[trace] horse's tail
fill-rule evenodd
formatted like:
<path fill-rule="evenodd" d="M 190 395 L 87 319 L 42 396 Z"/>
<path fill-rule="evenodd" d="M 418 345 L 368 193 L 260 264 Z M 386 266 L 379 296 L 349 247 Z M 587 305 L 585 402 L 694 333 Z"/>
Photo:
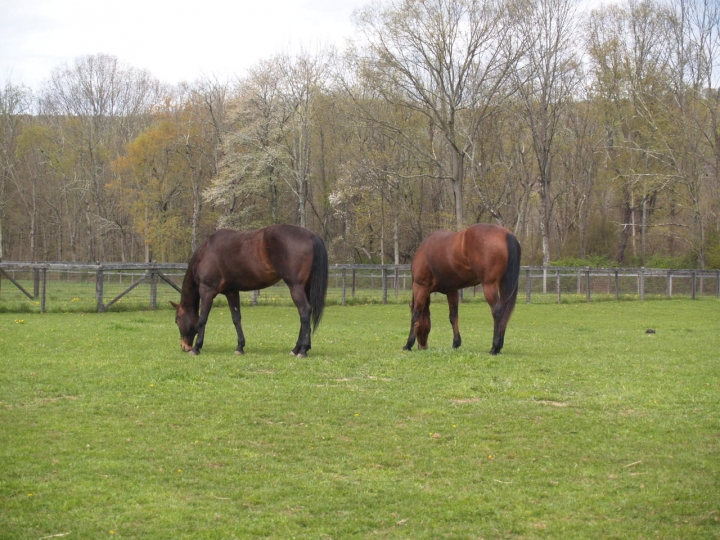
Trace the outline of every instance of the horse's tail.
<path fill-rule="evenodd" d="M 513 312 L 516 303 L 519 285 L 520 266 L 521 256 L 521 248 L 518 240 L 513 234 L 507 233 L 506 238 L 508 253 L 508 258 L 507 267 L 502 279 L 500 286 L 501 306 L 501 318 L 500 322 L 502 329 L 506 326 Z"/>
<path fill-rule="evenodd" d="M 309 300 L 311 307 L 311 320 L 314 333 L 319 325 L 322 317 L 325 305 L 328 283 L 328 272 L 329 268 L 327 251 L 324 243 L 320 237 L 313 233 L 312 239 L 313 245 L 313 259 L 309 284 Z"/>

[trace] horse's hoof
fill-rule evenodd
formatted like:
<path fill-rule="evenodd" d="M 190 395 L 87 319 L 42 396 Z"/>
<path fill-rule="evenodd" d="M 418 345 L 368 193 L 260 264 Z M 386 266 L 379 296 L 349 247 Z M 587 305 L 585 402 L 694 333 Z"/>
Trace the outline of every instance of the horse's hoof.
<path fill-rule="evenodd" d="M 234 353 L 236 355 L 243 355 L 245 354 L 243 350 L 235 350 Z"/>
<path fill-rule="evenodd" d="M 299 353 L 296 355 L 294 355 L 298 358 L 307 358 L 307 354 L 305 353 Z"/>
<path fill-rule="evenodd" d="M 194 356 L 200 354 L 200 351 L 193 349 L 192 348 L 189 352 L 188 350 L 188 354 Z"/>

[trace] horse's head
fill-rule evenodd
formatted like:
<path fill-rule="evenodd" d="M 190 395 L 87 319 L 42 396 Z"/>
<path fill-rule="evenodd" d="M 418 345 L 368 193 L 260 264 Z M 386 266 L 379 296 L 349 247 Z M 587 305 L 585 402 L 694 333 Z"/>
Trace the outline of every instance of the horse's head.
<path fill-rule="evenodd" d="M 199 320 L 199 313 L 186 309 L 172 301 L 170 302 L 176 310 L 176 316 L 175 320 L 180 332 L 180 341 L 181 347 L 184 352 L 189 352 L 192 350 L 194 340 L 198 332 Z"/>

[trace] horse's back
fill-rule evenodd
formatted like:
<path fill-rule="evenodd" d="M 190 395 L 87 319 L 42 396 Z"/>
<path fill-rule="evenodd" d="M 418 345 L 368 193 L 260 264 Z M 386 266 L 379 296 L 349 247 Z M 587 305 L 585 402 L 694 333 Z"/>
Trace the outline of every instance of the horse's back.
<path fill-rule="evenodd" d="M 437 231 L 429 235 L 419 246 L 412 263 L 411 270 L 414 282 L 438 292 L 447 292 L 489 281 L 499 280 L 505 271 L 508 257 L 507 234 L 511 234 L 509 230 L 493 224 L 476 224 L 458 233 L 447 231 Z"/>
<path fill-rule="evenodd" d="M 196 279 L 221 293 L 230 290 L 246 291 L 260 289 L 270 286 L 281 280 L 288 282 L 305 281 L 310 273 L 313 259 L 313 238 L 315 234 L 307 229 L 293 225 L 279 224 L 252 231 L 239 231 L 228 229 L 220 229 L 209 236 L 194 256 Z"/>
<path fill-rule="evenodd" d="M 228 229 L 219 229 L 210 235 L 196 252 L 192 259 L 190 264 L 194 266 L 195 279 L 198 283 L 223 293 L 227 290 L 252 290 L 245 287 L 245 282 L 250 278 L 249 287 L 256 281 L 253 277 L 264 270 L 265 265 L 259 264 L 258 257 L 259 248 L 262 236 L 258 231 L 239 231 Z"/>

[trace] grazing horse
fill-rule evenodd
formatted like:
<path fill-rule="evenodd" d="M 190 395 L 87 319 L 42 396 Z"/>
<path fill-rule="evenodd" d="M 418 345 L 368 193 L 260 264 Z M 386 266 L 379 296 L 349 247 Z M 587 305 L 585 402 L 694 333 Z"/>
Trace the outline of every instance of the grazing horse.
<path fill-rule="evenodd" d="M 239 292 L 263 289 L 283 280 L 290 290 L 290 294 L 299 312 L 301 325 L 298 340 L 291 354 L 304 358 L 311 347 L 311 322 L 313 331 L 318 327 L 324 310 L 328 279 L 328 258 L 325 246 L 320 237 L 305 228 L 289 225 L 275 225 L 249 232 L 221 229 L 209 236 L 191 258 L 183 282 L 180 304 L 172 303 L 176 310 L 176 323 L 180 331 L 182 350 L 194 354 L 199 354 L 203 344 L 206 325 L 215 295 L 224 294 L 227 298 L 238 339 L 236 354 L 244 354 L 245 338 L 241 327 L 240 298 Z"/>
<path fill-rule="evenodd" d="M 450 320 L 453 330 L 453 349 L 461 345 L 458 319 L 459 289 L 482 284 L 485 298 L 491 309 L 494 322 L 493 342 L 490 354 L 497 355 L 503 347 L 505 330 L 516 303 L 520 267 L 521 249 L 517 238 L 508 230 L 500 226 L 488 224 L 476 224 L 461 232 L 438 231 L 428 236 L 420 245 L 413 259 L 411 267 L 412 280 L 411 327 L 409 337 L 403 350 L 411 350 L 417 337 L 418 349 L 426 349 L 428 335 L 430 331 L 430 293 L 435 292 L 446 293 L 450 312 Z"/>

